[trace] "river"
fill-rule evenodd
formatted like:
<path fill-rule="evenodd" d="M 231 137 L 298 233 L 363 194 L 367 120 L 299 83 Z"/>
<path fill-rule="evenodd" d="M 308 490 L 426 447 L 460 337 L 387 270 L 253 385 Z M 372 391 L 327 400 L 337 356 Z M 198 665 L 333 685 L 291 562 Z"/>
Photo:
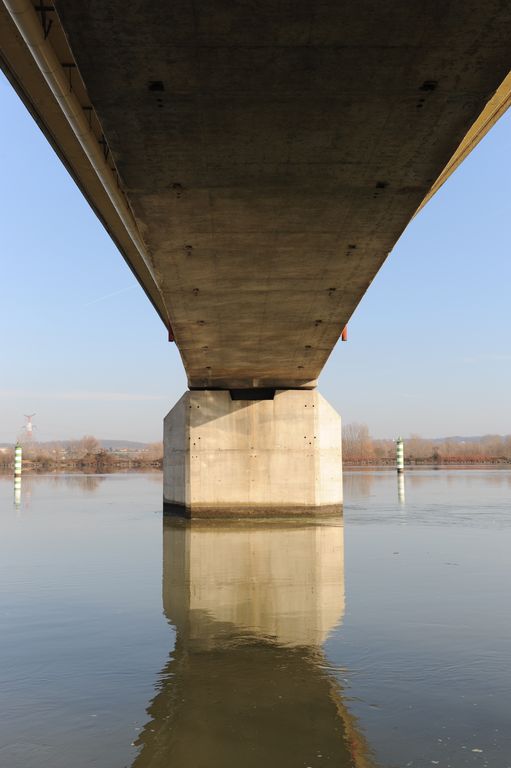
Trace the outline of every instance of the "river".
<path fill-rule="evenodd" d="M 1 768 L 264 768 L 369 768 L 511 766 L 511 471 L 504 469 L 415 470 L 407 472 L 401 487 L 393 470 L 346 471 L 344 519 L 313 521 L 185 522 L 161 518 L 161 474 L 63 475 L 23 476 L 21 491 L 15 498 L 12 477 L 0 476 L 0 761 Z"/>

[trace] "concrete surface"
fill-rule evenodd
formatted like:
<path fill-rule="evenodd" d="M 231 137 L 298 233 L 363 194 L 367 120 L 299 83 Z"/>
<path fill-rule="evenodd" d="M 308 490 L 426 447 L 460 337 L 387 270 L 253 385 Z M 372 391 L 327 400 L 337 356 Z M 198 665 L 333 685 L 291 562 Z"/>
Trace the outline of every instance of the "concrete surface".
<path fill-rule="evenodd" d="M 164 511 L 192 517 L 281 516 L 312 514 L 338 514 L 342 508 L 341 420 L 338 414 L 316 390 L 277 390 L 273 399 L 233 400 L 229 391 L 188 391 L 164 419 Z"/>
<path fill-rule="evenodd" d="M 145 252 L 135 252 L 65 121 L 6 8 L 13 0 L 0 0 L 0 37 L 2 66 L 115 239 L 165 323 L 171 325 L 192 387 L 313 387 L 343 327 L 418 206 L 486 131 L 493 118 L 475 122 L 508 72 L 511 6 L 498 0 L 448 0 L 442 3 L 312 0 L 242 2 L 140 2 L 59 0 L 45 12 L 53 25 L 44 39 L 41 10 L 37 14 L 40 44 L 52 48 L 70 80 L 69 91 L 91 115 L 91 142 L 105 148 L 105 159 L 134 216 Z M 497 116 L 508 103 L 506 93 L 492 112 Z M 455 154 L 467 135 L 464 151 Z"/>

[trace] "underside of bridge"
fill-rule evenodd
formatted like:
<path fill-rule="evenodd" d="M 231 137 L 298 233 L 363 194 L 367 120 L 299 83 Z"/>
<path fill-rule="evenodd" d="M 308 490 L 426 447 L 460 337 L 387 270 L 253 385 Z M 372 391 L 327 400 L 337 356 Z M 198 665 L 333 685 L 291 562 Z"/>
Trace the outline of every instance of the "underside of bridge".
<path fill-rule="evenodd" d="M 339 336 L 392 247 L 424 199 L 452 171 L 507 106 L 511 6 L 501 0 L 446 0 L 442 2 L 301 0 L 139 2 L 62 0 L 47 6 L 24 0 L 1 0 L 0 37 L 4 70 L 68 167 L 127 260 L 178 345 L 191 390 L 206 390 L 209 404 L 217 396 L 224 426 L 231 420 L 244 456 L 245 487 L 260 487 L 249 470 L 255 423 L 267 433 L 267 450 L 274 451 L 288 439 L 271 425 L 283 392 L 312 389 Z M 305 472 L 322 482 L 316 450 L 309 448 L 309 425 L 304 424 L 307 446 L 294 446 L 302 454 L 290 470 L 289 487 Z M 266 415 L 242 418 L 234 390 L 263 390 L 272 394 L 245 400 Z M 182 426 L 185 485 L 194 471 L 189 447 L 195 434 L 186 419 Z M 240 502 L 265 506 L 261 493 L 248 493 Z M 318 506 L 319 491 L 305 505 Z M 223 398 L 230 391 L 229 413 Z M 219 480 L 217 494 L 225 501 Z"/>

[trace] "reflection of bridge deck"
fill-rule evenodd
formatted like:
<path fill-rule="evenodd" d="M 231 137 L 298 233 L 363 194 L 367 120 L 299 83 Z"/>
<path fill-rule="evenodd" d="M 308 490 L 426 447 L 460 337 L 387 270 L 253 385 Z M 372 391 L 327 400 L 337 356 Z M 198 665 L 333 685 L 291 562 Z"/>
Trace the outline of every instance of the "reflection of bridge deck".
<path fill-rule="evenodd" d="M 177 632 L 176 646 L 148 711 L 151 718 L 139 736 L 140 752 L 133 766 L 191 766 L 259 768 L 263 765 L 278 768 L 300 765 L 323 766 L 331 760 L 340 768 L 371 766 L 368 750 L 354 720 L 342 704 L 342 694 L 322 652 L 321 643 L 342 619 L 344 611 L 343 529 L 340 523 L 304 526 L 271 524 L 243 526 L 237 523 L 219 528 L 205 525 L 164 524 L 164 557 L 163 596 L 165 613 Z"/>

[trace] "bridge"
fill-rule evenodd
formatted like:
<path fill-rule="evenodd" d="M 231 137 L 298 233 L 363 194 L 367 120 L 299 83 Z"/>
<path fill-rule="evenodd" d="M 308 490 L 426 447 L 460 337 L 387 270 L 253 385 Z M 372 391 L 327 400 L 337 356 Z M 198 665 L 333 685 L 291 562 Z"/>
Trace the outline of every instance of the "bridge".
<path fill-rule="evenodd" d="M 342 505 L 340 419 L 316 389 L 318 376 L 353 312 L 410 219 L 448 177 L 509 105 L 511 80 L 508 76 L 511 6 L 498 0 L 446 0 L 441 3 L 316 0 L 228 0 L 195 4 L 186 0 L 124 4 L 118 0 L 62 1 L 0 0 L 1 66 L 122 253 L 176 343 L 187 371 L 189 390 L 166 418 L 164 496 L 167 511 L 193 516 L 331 513 Z"/>

